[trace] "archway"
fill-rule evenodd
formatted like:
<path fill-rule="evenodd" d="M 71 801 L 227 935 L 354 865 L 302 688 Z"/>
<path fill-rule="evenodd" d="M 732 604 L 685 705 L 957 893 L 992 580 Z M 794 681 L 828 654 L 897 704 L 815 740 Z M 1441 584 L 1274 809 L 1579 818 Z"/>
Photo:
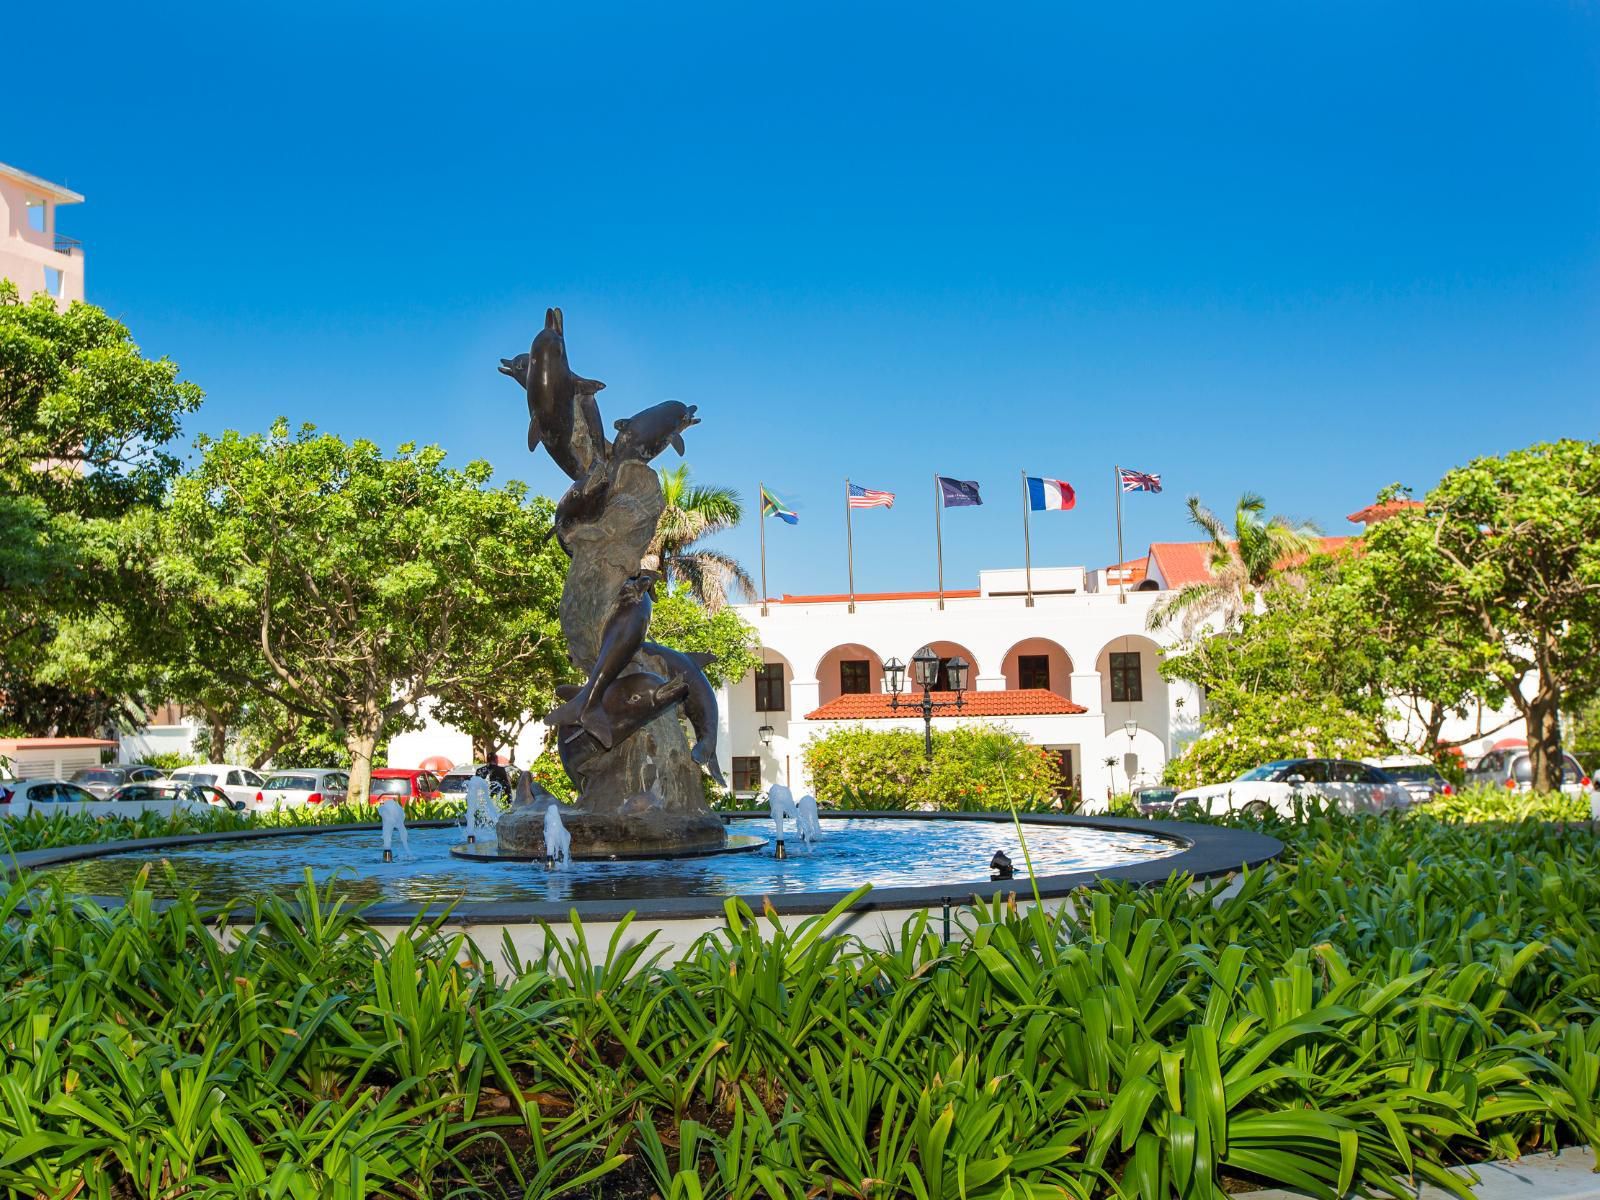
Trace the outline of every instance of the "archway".
<path fill-rule="evenodd" d="M 938 640 L 927 644 L 932 651 L 941 658 L 941 667 L 935 690 L 944 691 L 950 690 L 946 665 L 950 659 L 959 656 L 965 659 L 969 665 L 968 688 L 975 689 L 977 679 L 982 673 L 977 658 L 969 648 L 952 641 Z M 910 685 L 910 660 L 908 656 L 908 688 Z"/>
<path fill-rule="evenodd" d="M 1130 634 L 1115 638 L 1101 649 L 1095 663 L 1100 674 L 1107 752 L 1118 756 L 1118 773 L 1147 781 L 1158 776 L 1169 754 L 1171 713 L 1169 686 L 1159 670 L 1163 650 L 1155 641 L 1142 635 Z"/>
<path fill-rule="evenodd" d="M 1073 669 L 1071 657 L 1061 645 L 1047 638 L 1031 637 L 1016 643 L 1005 655 L 1002 666 L 1006 689 L 1042 688 L 1071 700 L 1071 677 Z"/>
<path fill-rule="evenodd" d="M 817 665 L 816 672 L 819 688 L 819 704 L 826 704 L 844 694 L 875 693 L 883 691 L 883 660 L 874 650 L 857 643 L 848 643 L 833 647 L 822 656 Z"/>

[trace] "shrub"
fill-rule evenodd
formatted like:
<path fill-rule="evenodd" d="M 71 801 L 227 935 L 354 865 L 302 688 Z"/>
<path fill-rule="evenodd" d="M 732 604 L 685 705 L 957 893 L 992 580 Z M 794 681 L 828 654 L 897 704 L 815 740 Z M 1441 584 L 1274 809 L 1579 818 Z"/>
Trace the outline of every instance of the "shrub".
<path fill-rule="evenodd" d="M 1208 713 L 1206 732 L 1167 764 L 1164 776 L 1166 784 L 1182 788 L 1225 782 L 1262 763 L 1286 758 L 1307 757 L 1361 758 L 1387 752 L 1388 746 L 1369 716 L 1349 711 L 1326 699 L 1288 695 L 1270 696 L 1240 695 L 1228 705 L 1228 723 L 1211 727 Z"/>
<path fill-rule="evenodd" d="M 169 773 L 179 769 L 197 764 L 200 760 L 192 754 L 180 752 L 165 752 L 144 756 L 140 761 L 147 765 L 158 768 Z"/>
<path fill-rule="evenodd" d="M 1591 814 L 1588 798 L 1556 792 L 1540 793 L 1482 786 L 1462 790 L 1450 795 L 1438 795 L 1425 806 L 1426 815 L 1437 819 L 1466 822 L 1589 821 Z"/>
<path fill-rule="evenodd" d="M 998 810 L 1012 803 L 1024 810 L 1052 807 L 1063 784 L 1056 757 L 1005 726 L 982 724 L 934 732 L 932 763 L 926 759 L 923 736 L 912 731 L 872 729 L 861 725 L 840 728 L 810 742 L 804 752 L 808 775 L 819 804 L 867 809 Z"/>

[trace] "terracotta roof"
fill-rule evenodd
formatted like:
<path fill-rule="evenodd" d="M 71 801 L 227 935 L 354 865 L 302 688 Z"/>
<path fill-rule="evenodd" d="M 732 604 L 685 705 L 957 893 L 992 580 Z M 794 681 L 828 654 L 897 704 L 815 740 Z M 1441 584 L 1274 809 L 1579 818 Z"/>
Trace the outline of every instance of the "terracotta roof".
<path fill-rule="evenodd" d="M 1372 525 L 1408 509 L 1416 509 L 1424 507 L 1423 502 L 1404 498 L 1396 498 L 1380 503 L 1375 503 L 1348 515 L 1346 519 L 1352 523 Z"/>
<path fill-rule="evenodd" d="M 854 598 L 857 603 L 879 601 L 937 599 L 940 594 L 937 590 L 868 593 L 856 593 Z M 777 599 L 769 599 L 769 603 L 801 604 L 824 603 L 847 603 L 851 599 L 848 593 L 824 594 L 807 594 L 793 595 L 787 593 Z M 945 599 L 978 598 L 981 594 L 980 589 L 947 589 L 942 593 Z"/>
<path fill-rule="evenodd" d="M 91 738 L 54 737 L 39 737 L 35 738 L 10 738 L 0 739 L 0 753 L 15 753 L 20 751 L 107 748 L 116 746 L 117 742 L 110 740 Z"/>
<path fill-rule="evenodd" d="M 1017 689 L 1001 691 L 969 691 L 963 694 L 963 706 L 958 714 L 954 709 L 941 710 L 935 716 L 990 717 L 1078 714 L 1088 712 L 1086 708 L 1046 689 Z M 912 701 L 903 696 L 899 711 L 891 709 L 891 698 L 887 693 L 844 694 L 804 716 L 806 720 L 864 720 L 906 718 L 917 715 L 916 706 L 920 705 L 920 692 Z M 935 703 L 953 702 L 955 695 L 950 692 L 933 692 Z"/>
<path fill-rule="evenodd" d="M 1184 543 L 1151 543 L 1150 558 L 1159 569 L 1162 580 L 1169 589 L 1177 589 L 1192 583 L 1205 582 L 1212 578 L 1208 562 L 1211 542 L 1188 542 Z M 1318 537 L 1317 553 L 1332 554 L 1342 551 L 1352 542 L 1359 539 L 1349 536 Z M 1295 565 L 1304 558 L 1292 558 L 1279 565 L 1284 566 Z"/>

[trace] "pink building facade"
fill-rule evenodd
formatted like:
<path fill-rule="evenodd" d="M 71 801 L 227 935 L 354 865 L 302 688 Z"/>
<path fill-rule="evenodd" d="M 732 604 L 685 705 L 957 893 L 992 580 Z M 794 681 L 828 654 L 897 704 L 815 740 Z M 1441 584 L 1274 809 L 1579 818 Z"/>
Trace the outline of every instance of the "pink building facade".
<path fill-rule="evenodd" d="M 0 162 L 0 277 L 13 281 L 25 299 L 41 292 L 52 296 L 60 307 L 85 298 L 84 256 L 81 244 L 57 232 L 57 209 L 62 205 L 80 203 L 84 197 L 70 190 Z"/>

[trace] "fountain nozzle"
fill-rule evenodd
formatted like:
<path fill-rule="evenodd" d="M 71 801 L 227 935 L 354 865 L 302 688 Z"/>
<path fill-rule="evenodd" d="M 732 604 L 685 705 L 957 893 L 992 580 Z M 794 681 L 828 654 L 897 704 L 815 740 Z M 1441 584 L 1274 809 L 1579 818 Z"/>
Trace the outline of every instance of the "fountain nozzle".
<path fill-rule="evenodd" d="M 556 868 L 556 861 L 553 854 L 546 854 L 544 861 L 544 866 L 547 871 L 554 871 Z"/>
<path fill-rule="evenodd" d="M 382 861 L 387 864 L 393 862 L 393 854 L 392 849 L 386 848 L 382 851 Z"/>
<path fill-rule="evenodd" d="M 779 860 L 786 860 L 787 854 L 784 839 L 776 839 L 774 853 L 775 858 Z"/>
<path fill-rule="evenodd" d="M 469 833 L 466 839 L 467 844 L 475 844 L 476 840 L 475 834 Z"/>
<path fill-rule="evenodd" d="M 994 855 L 989 865 L 992 873 L 992 881 L 1007 880 L 1014 878 L 1015 873 L 1013 863 L 1003 850 L 997 850 Z"/>

